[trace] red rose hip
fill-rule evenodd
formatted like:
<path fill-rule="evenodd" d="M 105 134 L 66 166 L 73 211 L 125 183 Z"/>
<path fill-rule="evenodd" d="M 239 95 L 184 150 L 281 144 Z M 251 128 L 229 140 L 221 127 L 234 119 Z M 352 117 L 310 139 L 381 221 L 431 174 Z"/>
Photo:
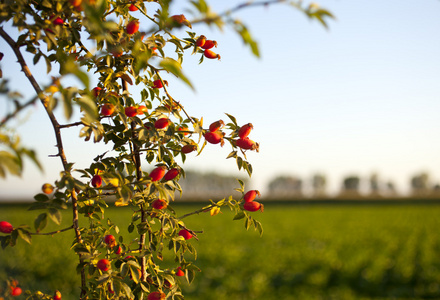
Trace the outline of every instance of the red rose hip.
<path fill-rule="evenodd" d="M 225 123 L 224 122 L 223 120 L 219 120 L 214 122 L 209 126 L 209 131 L 214 132 L 218 130 L 223 127 Z"/>
<path fill-rule="evenodd" d="M 180 169 L 178 168 L 172 168 L 174 169 L 170 169 L 164 176 L 163 179 L 164 181 L 168 181 L 173 179 L 180 173 Z"/>
<path fill-rule="evenodd" d="M 112 235 L 106 235 L 104 238 L 104 242 L 110 247 L 112 247 L 116 245 L 116 240 L 114 236 Z"/>
<path fill-rule="evenodd" d="M 183 237 L 186 240 L 190 239 L 194 236 L 188 231 L 189 230 L 183 229 L 179 231 L 178 235 Z"/>
<path fill-rule="evenodd" d="M 164 176 L 167 169 L 163 166 L 159 166 L 151 171 L 149 175 L 152 181 L 157 181 L 161 180 Z"/>
<path fill-rule="evenodd" d="M 55 291 L 53 299 L 56 300 L 61 300 L 62 298 L 62 297 L 61 293 L 57 290 L 58 291 Z"/>
<path fill-rule="evenodd" d="M 159 210 L 164 209 L 168 206 L 168 204 L 165 200 L 161 199 L 157 199 L 152 202 L 152 207 Z"/>
<path fill-rule="evenodd" d="M 246 137 L 246 138 L 241 139 L 241 138 L 236 141 L 236 145 L 242 149 L 247 150 L 254 150 L 258 148 L 255 142 Z"/>
<path fill-rule="evenodd" d="M 247 124 L 242 126 L 239 130 L 238 134 L 241 139 L 243 139 L 247 137 L 250 133 L 253 128 L 253 125 L 250 123 Z"/>
<path fill-rule="evenodd" d="M 110 261 L 107 259 L 102 259 L 98 261 L 97 266 L 99 270 L 104 271 L 104 272 L 109 270 L 111 266 Z"/>
<path fill-rule="evenodd" d="M 129 106 L 124 109 L 125 115 L 128 117 L 133 117 L 137 115 L 138 114 L 138 110 L 137 107 L 133 106 Z"/>
<path fill-rule="evenodd" d="M 156 291 L 151 293 L 147 296 L 147 300 L 161 300 L 165 299 L 166 295 L 162 292 L 158 291 Z"/>
<path fill-rule="evenodd" d="M 202 48 L 206 50 L 209 49 L 214 48 L 212 47 L 217 47 L 217 42 L 212 40 L 206 40 L 202 47 Z"/>
<path fill-rule="evenodd" d="M 216 59 L 220 60 L 221 58 L 221 56 L 220 55 L 216 53 L 211 50 L 208 49 L 204 51 L 204 56 L 210 59 Z"/>
<path fill-rule="evenodd" d="M 0 221 L 0 232 L 3 233 L 11 233 L 13 231 L 13 227 L 9 222 L 5 221 Z"/>
<path fill-rule="evenodd" d="M 109 103 L 105 103 L 101 108 L 101 115 L 105 116 L 109 116 L 113 114 L 115 110 L 115 106 L 113 104 Z"/>
<path fill-rule="evenodd" d="M 245 202 L 243 206 L 244 209 L 248 211 L 253 212 L 260 210 L 263 211 L 263 205 L 261 203 L 254 201 L 250 201 L 252 202 Z"/>
<path fill-rule="evenodd" d="M 184 146 L 183 146 L 181 150 L 183 152 L 181 153 L 187 154 L 192 152 L 196 150 L 197 148 L 197 146 L 196 145 L 188 144 Z"/>
<path fill-rule="evenodd" d="M 158 129 L 164 129 L 168 127 L 169 123 L 169 119 L 167 118 L 161 118 L 157 120 L 156 121 L 154 124 L 155 128 Z"/>
<path fill-rule="evenodd" d="M 92 178 L 91 183 L 93 187 L 98 188 L 102 186 L 102 177 L 99 175 L 94 175 Z"/>
<path fill-rule="evenodd" d="M 251 202 L 255 199 L 258 194 L 259 198 L 261 195 L 259 191 L 257 190 L 251 190 L 247 192 L 244 196 L 244 201 L 247 202 Z"/>
<path fill-rule="evenodd" d="M 212 132 L 210 131 L 204 134 L 206 141 L 212 144 L 217 144 L 222 142 L 223 138 L 223 133 L 219 131 Z"/>
<path fill-rule="evenodd" d="M 131 35 L 135 33 L 139 30 L 139 21 L 137 20 L 132 20 L 127 24 L 126 29 L 127 34 Z"/>
<path fill-rule="evenodd" d="M 16 297 L 16 296 L 20 296 L 22 293 L 22 289 L 19 287 L 12 287 L 11 290 L 11 296 Z"/>
<path fill-rule="evenodd" d="M 178 267 L 176 271 L 176 276 L 180 276 L 178 277 L 183 276 L 185 275 L 185 272 L 180 268 L 182 267 Z"/>

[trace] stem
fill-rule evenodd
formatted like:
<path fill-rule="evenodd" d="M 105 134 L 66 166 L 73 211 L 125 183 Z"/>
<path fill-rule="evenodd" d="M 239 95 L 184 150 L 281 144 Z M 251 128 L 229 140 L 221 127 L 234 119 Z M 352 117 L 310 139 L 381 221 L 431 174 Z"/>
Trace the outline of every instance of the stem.
<path fill-rule="evenodd" d="M 136 124 L 134 121 L 131 122 L 132 138 L 130 145 L 130 147 L 132 154 L 132 160 L 136 167 L 136 176 L 138 182 L 142 179 L 142 173 L 140 155 L 139 147 L 136 142 L 138 137 L 135 130 Z M 147 262 L 146 258 L 143 254 L 141 260 L 141 276 L 140 280 L 145 282 L 146 278 L 146 262 Z M 141 253 L 144 247 L 146 238 L 146 233 L 140 234 L 139 245 L 139 252 Z M 141 221 L 142 223 L 146 222 L 147 215 L 144 204 L 141 204 L 140 208 L 141 216 Z M 124 92 L 127 91 L 127 82 L 121 78 L 122 82 L 122 88 Z"/>
<path fill-rule="evenodd" d="M 32 105 L 33 104 L 39 100 L 39 98 L 37 97 L 35 97 L 33 98 L 24 104 L 23 105 L 19 105 L 14 111 L 4 117 L 0 123 L 0 127 L 4 125 L 7 121 L 13 118 L 22 110 L 28 106 Z"/>
<path fill-rule="evenodd" d="M 236 12 L 245 8 L 256 6 L 268 6 L 274 4 L 280 3 L 287 2 L 286 0 L 268 0 L 264 1 L 248 1 L 238 5 L 231 9 L 225 11 L 212 17 L 209 17 L 191 21 L 191 24 L 203 23 L 207 23 L 208 24 L 212 22 L 214 22 L 223 18 L 224 17 Z"/>
<path fill-rule="evenodd" d="M 40 232 L 33 233 L 29 233 L 32 235 L 52 235 L 63 232 L 68 230 L 73 229 L 73 225 L 72 225 L 68 227 L 60 230 L 44 233 L 38 233 Z"/>
<path fill-rule="evenodd" d="M 209 211 L 210 209 L 218 205 L 215 205 L 211 204 L 210 206 L 194 211 L 190 213 L 188 213 L 180 217 L 177 218 L 180 220 L 187 217 L 195 214 L 199 214 L 200 213 Z"/>
<path fill-rule="evenodd" d="M 64 150 L 63 143 L 60 131 L 60 126 L 55 116 L 49 107 L 49 101 L 47 97 L 43 92 L 41 88 L 32 74 L 23 57 L 20 51 L 19 46 L 3 29 L 3 27 L 0 27 L 0 35 L 8 44 L 12 49 L 18 60 L 18 62 L 21 66 L 24 74 L 31 84 L 42 104 L 52 124 L 57 142 L 58 153 L 56 156 L 60 157 L 63 167 L 65 172 L 70 174 L 70 172 Z M 72 211 L 73 215 L 72 226 L 75 232 L 75 235 L 78 243 L 83 243 L 78 223 L 78 211 L 77 196 L 75 191 L 73 188 L 71 197 L 72 203 Z M 81 268 L 81 290 L 80 299 L 85 298 L 86 292 L 85 270 Z M 81 254 L 79 254 L 80 265 L 84 262 Z"/>

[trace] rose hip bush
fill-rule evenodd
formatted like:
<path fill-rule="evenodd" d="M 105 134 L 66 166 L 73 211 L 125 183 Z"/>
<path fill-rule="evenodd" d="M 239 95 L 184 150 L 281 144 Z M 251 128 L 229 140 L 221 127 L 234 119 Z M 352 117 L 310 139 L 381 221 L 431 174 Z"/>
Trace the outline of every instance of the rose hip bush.
<path fill-rule="evenodd" d="M 183 14 L 170 14 L 171 1 L 67 0 L 0 1 L 0 36 L 11 49 L 17 66 L 33 87 L 35 97 L 27 101 L 9 89 L 7 80 L 1 79 L 0 90 L 15 106 L 1 116 L 0 129 L 1 146 L 0 157 L 0 176 L 5 177 L 7 173 L 18 175 L 22 174 L 24 156 L 40 165 L 33 150 L 23 147 L 14 131 L 8 125 L 22 110 L 38 103 L 42 105 L 52 125 L 62 173 L 56 182 L 42 184 L 42 192 L 35 196 L 31 209 L 43 211 L 36 215 L 32 229 L 29 225 L 10 224 L 7 220 L 0 220 L 0 240 L 2 248 L 16 245 L 19 238 L 30 244 L 33 236 L 42 235 L 50 236 L 60 232 L 73 230 L 73 245 L 66 245 L 66 251 L 70 248 L 77 254 L 79 262 L 76 270 L 81 278 L 79 299 L 184 299 L 177 278 L 184 277 L 190 283 L 199 270 L 195 264 L 196 250 L 190 242 L 201 237 L 199 228 L 187 228 L 184 219 L 202 212 L 217 215 L 223 206 L 235 211 L 234 220 L 244 219 L 246 228 L 253 227 L 262 233 L 262 225 L 253 218 L 253 211 L 263 211 L 263 205 L 253 199 L 261 194 L 256 190 L 246 191 L 243 182 L 239 180 L 237 190 L 243 194 L 239 200 L 230 197 L 210 202 L 198 210 L 181 216 L 171 207 L 176 195 L 183 193 L 178 181 L 186 175 L 183 166 L 189 152 L 201 153 L 207 143 L 222 147 L 232 147 L 227 159 L 235 159 L 238 168 L 252 175 L 252 167 L 246 157 L 246 151 L 258 151 L 260 145 L 249 138 L 253 127 L 251 123 L 239 123 L 234 116 L 227 114 L 227 121 L 218 120 L 205 127 L 202 118 L 193 117 L 175 97 L 168 92 L 168 78 L 176 77 L 193 87 L 183 70 L 183 58 L 187 55 L 198 55 L 201 63 L 220 63 L 222 45 L 195 31 L 196 25 L 203 23 L 219 27 L 232 26 L 256 56 L 259 49 L 244 24 L 232 17 L 231 13 L 250 6 L 274 4 L 281 1 L 249 2 L 238 6 L 225 13 L 215 14 L 204 0 L 189 1 L 191 21 Z M 105 143 L 111 145 L 112 151 L 100 154 L 84 169 L 76 169 L 65 153 L 63 142 L 63 129 L 78 126 L 85 143 Z M 127 220 L 128 231 L 137 234 L 136 241 L 126 241 L 119 233 L 119 227 L 108 219 L 104 222 L 105 210 L 110 204 L 120 207 L 129 206 L 133 212 L 131 219 Z M 50 220 L 60 225 L 62 209 L 72 209 L 73 217 L 71 226 L 52 232 L 43 231 Z M 325 25 L 324 18 L 332 15 L 315 5 L 301 6 L 301 1 L 292 5 Z M 35 299 L 61 299 L 62 291 L 26 291 L 27 298 Z M 166 269 L 162 265 L 165 250 L 174 253 L 175 268 Z M 23 292 L 13 278 L 4 297 L 15 297 Z M 47 74 L 32 74 L 28 65 L 43 62 L 47 65 Z M 63 107 L 65 124 L 60 123 L 59 110 L 55 107 Z M 141 86 L 140 93 L 132 95 L 131 86 Z M 70 86 L 72 76 L 77 78 L 78 86 Z M 79 218 L 87 219 L 86 226 L 79 226 Z M 91 87 L 89 75 L 99 82 Z M 9 72 L 0 68 L 0 79 Z M 25 59 L 24 52 L 31 54 L 31 62 Z M 50 84 L 40 84 L 50 77 Z M 72 120 L 74 115 L 80 115 L 80 119 Z M 205 62 L 205 57 L 214 61 Z M 144 171 L 145 166 L 152 171 Z"/>

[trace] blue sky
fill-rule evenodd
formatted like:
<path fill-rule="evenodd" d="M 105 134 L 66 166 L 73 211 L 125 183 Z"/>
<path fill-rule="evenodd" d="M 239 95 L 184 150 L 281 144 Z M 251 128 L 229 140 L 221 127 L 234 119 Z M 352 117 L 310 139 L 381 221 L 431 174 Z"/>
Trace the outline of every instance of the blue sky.
<path fill-rule="evenodd" d="M 256 60 L 233 32 L 225 28 L 223 33 L 201 26 L 193 27 L 194 31 L 218 42 L 217 52 L 221 54 L 221 61 L 208 61 L 198 66 L 198 56 L 187 56 L 184 61 L 184 70 L 195 86 L 196 93 L 169 76 L 170 92 L 195 117 L 203 116 L 206 125 L 219 119 L 226 120 L 225 112 L 234 115 L 241 124 L 252 122 L 255 128 L 250 137 L 260 143 L 260 153 L 251 153 L 247 156 L 253 165 L 252 187 L 260 190 L 264 193 L 267 181 L 278 175 L 295 175 L 307 180 L 317 171 L 328 176 L 328 192 L 337 192 L 344 176 L 354 174 L 366 178 L 373 172 L 377 172 L 382 180 L 393 180 L 399 191 L 406 193 L 410 176 L 426 170 L 434 181 L 440 182 L 440 84 L 440 34 L 440 1 L 331 1 L 318 2 L 333 13 L 337 19 L 329 22 L 329 30 L 324 29 L 318 22 L 309 20 L 295 10 L 282 5 L 244 10 L 235 14 L 247 24 L 260 46 L 262 57 Z M 40 106 L 25 123 L 18 127 L 25 144 L 36 147 L 46 167 L 45 174 L 39 174 L 30 163 L 26 164 L 27 171 L 22 179 L 11 178 L 0 182 L 1 198 L 31 195 L 38 191 L 41 185 L 56 178 L 61 166 L 57 159 L 46 157 L 55 152 L 53 134 Z M 189 156 L 186 168 L 237 174 L 235 162 L 224 159 L 231 149 L 226 146 L 222 149 L 215 145 L 208 145 L 200 157 Z M 101 146 L 94 150 L 94 144 L 78 142 L 78 128 L 69 130 L 66 144 L 68 159 L 78 162 L 78 167 L 85 167 L 88 160 L 106 148 Z M 12 58 L 1 62 L 5 78 L 12 69 L 12 85 L 25 91 L 23 75 L 18 73 L 18 66 Z M 236 5 L 237 1 L 214 1 L 213 8 L 217 11 Z M 5 50 L 5 43 L 0 40 L 0 48 Z"/>

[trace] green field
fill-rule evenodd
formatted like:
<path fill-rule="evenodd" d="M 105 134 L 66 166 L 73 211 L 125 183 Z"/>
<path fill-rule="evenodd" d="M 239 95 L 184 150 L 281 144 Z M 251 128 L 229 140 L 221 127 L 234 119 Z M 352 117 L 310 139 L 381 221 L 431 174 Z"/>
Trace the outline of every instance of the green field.
<path fill-rule="evenodd" d="M 198 250 L 199 255 L 196 263 L 202 270 L 193 283 L 184 287 L 186 299 L 233 299 L 440 299 L 440 204 L 410 204 L 388 205 L 373 204 L 297 205 L 266 203 L 265 212 L 254 214 L 264 224 L 264 234 L 261 238 L 255 230 L 245 231 L 243 221 L 232 221 L 232 214 L 227 212 L 213 217 L 205 214 L 186 219 L 186 225 L 195 230 L 204 229 L 204 234 L 199 236 L 200 241 L 191 240 Z M 74 270 L 78 259 L 71 253 L 64 243 L 70 243 L 73 232 L 66 232 L 53 237 L 36 236 L 31 247 L 20 240 L 18 247 L 0 250 L 0 281 L 12 276 L 19 280 L 23 289 L 39 289 L 49 293 L 58 288 L 63 294 L 63 299 L 78 299 L 78 279 Z M 27 212 L 18 207 L 0 206 L 0 220 L 7 220 L 14 224 L 32 223 L 35 212 Z M 111 209 L 107 215 L 124 230 L 124 216 L 131 213 L 125 209 Z M 175 207 L 181 214 L 195 210 L 197 206 L 184 205 Z M 70 215 L 66 213 L 65 218 L 67 223 Z"/>

